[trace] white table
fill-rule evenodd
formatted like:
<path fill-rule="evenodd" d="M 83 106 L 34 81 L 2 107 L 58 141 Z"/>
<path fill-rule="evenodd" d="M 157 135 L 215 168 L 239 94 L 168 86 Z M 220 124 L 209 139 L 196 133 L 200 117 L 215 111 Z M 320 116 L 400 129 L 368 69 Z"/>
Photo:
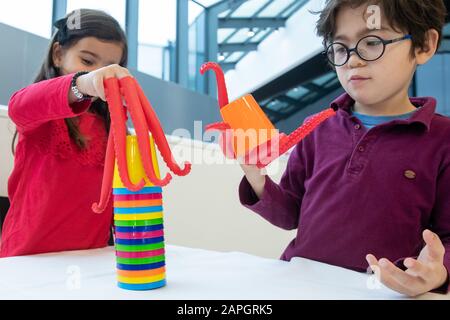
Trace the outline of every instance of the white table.
<path fill-rule="evenodd" d="M 114 249 L 111 247 L 97 250 L 79 251 L 0 259 L 0 299 L 153 299 L 176 300 L 207 299 L 211 300 L 254 299 L 266 299 L 271 300 L 290 299 L 407 299 L 405 297 L 377 284 L 372 276 L 297 257 L 290 262 L 262 258 L 238 252 L 224 253 L 173 246 L 166 246 L 167 277 L 168 285 L 163 288 L 151 291 L 136 292 L 119 289 L 116 285 L 115 262 Z M 441 295 L 428 293 L 417 299 L 450 299 L 450 295 Z"/>

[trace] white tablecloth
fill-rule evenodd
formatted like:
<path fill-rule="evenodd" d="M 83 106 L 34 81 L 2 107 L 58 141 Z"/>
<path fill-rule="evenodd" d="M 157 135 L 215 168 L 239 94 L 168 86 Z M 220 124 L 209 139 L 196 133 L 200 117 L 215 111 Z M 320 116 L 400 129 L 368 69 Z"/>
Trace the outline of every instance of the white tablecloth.
<path fill-rule="evenodd" d="M 0 299 L 157 299 L 174 300 L 197 299 L 227 300 L 236 299 L 404 299 L 407 298 L 377 284 L 372 276 L 305 259 L 297 258 L 289 262 L 262 258 L 238 252 L 224 253 L 173 246 L 166 246 L 167 279 L 168 283 L 166 287 L 150 291 L 136 292 L 119 289 L 116 284 L 115 261 L 114 251 L 112 247 L 97 250 L 79 251 L 0 259 Z M 428 293 L 418 299 L 450 299 L 450 295 L 441 295 Z"/>

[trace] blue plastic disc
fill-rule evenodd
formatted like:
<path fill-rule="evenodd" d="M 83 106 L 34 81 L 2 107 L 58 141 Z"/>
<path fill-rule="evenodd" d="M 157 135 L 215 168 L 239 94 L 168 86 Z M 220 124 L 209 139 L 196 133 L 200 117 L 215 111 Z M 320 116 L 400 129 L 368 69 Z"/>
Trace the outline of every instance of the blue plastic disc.
<path fill-rule="evenodd" d="M 122 239 L 116 238 L 115 241 L 116 244 L 129 245 L 139 245 L 152 244 L 159 243 L 164 241 L 164 237 L 158 237 L 154 238 L 134 239 Z"/>
<path fill-rule="evenodd" d="M 164 229 L 162 224 L 159 225 L 147 226 L 123 227 L 115 226 L 116 233 L 117 232 L 140 232 L 155 231 L 162 230 Z"/>
<path fill-rule="evenodd" d="M 162 267 L 165 266 L 165 261 L 162 261 L 160 262 L 148 264 L 129 265 L 123 264 L 118 264 L 116 265 L 117 269 L 121 270 L 134 271 L 148 270 L 157 269 Z"/>
<path fill-rule="evenodd" d="M 122 289 L 129 290 L 138 291 L 151 290 L 159 288 L 166 286 L 166 281 L 165 279 L 160 281 L 152 283 L 144 284 L 125 284 L 127 283 L 118 282 L 118 287 Z"/>

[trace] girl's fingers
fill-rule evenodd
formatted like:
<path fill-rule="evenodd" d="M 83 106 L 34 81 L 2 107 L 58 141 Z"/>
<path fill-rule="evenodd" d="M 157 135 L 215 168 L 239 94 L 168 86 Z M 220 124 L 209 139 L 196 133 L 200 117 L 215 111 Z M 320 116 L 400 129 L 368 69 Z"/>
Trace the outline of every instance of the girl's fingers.
<path fill-rule="evenodd" d="M 93 85 L 97 96 L 104 101 L 106 101 L 106 99 L 103 81 L 103 77 L 100 75 L 93 78 Z"/>
<path fill-rule="evenodd" d="M 98 74 L 102 76 L 104 80 L 105 79 L 113 78 L 121 79 L 127 77 L 133 77 L 129 71 L 129 70 L 119 65 L 112 65 L 108 66 L 98 70 Z"/>
<path fill-rule="evenodd" d="M 125 68 L 119 65 L 111 65 L 111 66 L 105 68 L 105 74 L 104 78 L 107 79 L 111 77 L 116 77 L 114 78 L 121 79 L 127 77 L 131 77 L 131 74 L 128 69 Z"/>
<path fill-rule="evenodd" d="M 127 69 L 120 67 L 115 70 L 115 77 L 119 79 L 126 78 L 124 77 L 129 77 L 131 76 L 130 72 Z"/>
<path fill-rule="evenodd" d="M 429 258 L 440 262 L 443 258 L 445 253 L 445 249 L 438 235 L 429 230 L 425 230 L 423 233 L 423 238 L 426 244 L 428 251 Z"/>
<path fill-rule="evenodd" d="M 104 85 L 104 79 L 115 78 L 121 79 L 127 77 L 131 77 L 130 73 L 127 69 L 122 67 L 118 65 L 112 65 L 95 71 L 90 74 L 86 82 L 87 91 L 86 94 L 97 97 L 101 99 L 106 102 L 106 97 Z"/>

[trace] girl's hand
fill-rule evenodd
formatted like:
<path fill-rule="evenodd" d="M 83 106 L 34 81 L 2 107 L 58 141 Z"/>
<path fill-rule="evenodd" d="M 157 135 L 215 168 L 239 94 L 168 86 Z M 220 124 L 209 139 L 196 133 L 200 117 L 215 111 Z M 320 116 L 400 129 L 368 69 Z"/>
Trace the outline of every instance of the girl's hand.
<path fill-rule="evenodd" d="M 365 257 L 371 268 L 377 275 L 382 283 L 386 286 L 394 290 L 412 297 L 420 295 L 440 287 L 448 280 L 448 272 L 443 264 L 445 249 L 439 237 L 428 229 L 423 232 L 423 238 L 426 244 L 417 259 L 409 258 L 405 259 L 404 264 L 408 269 L 404 271 L 400 269 L 391 262 L 385 258 L 378 260 L 371 253 Z"/>
<path fill-rule="evenodd" d="M 104 85 L 104 80 L 110 78 L 115 77 L 119 79 L 130 76 L 132 76 L 129 70 L 116 64 L 101 68 L 91 72 L 88 74 L 81 76 L 77 80 L 77 86 L 81 93 L 102 99 L 103 101 L 107 101 L 106 100 Z M 75 96 L 71 93 L 71 102 L 75 102 L 77 100 Z"/>

